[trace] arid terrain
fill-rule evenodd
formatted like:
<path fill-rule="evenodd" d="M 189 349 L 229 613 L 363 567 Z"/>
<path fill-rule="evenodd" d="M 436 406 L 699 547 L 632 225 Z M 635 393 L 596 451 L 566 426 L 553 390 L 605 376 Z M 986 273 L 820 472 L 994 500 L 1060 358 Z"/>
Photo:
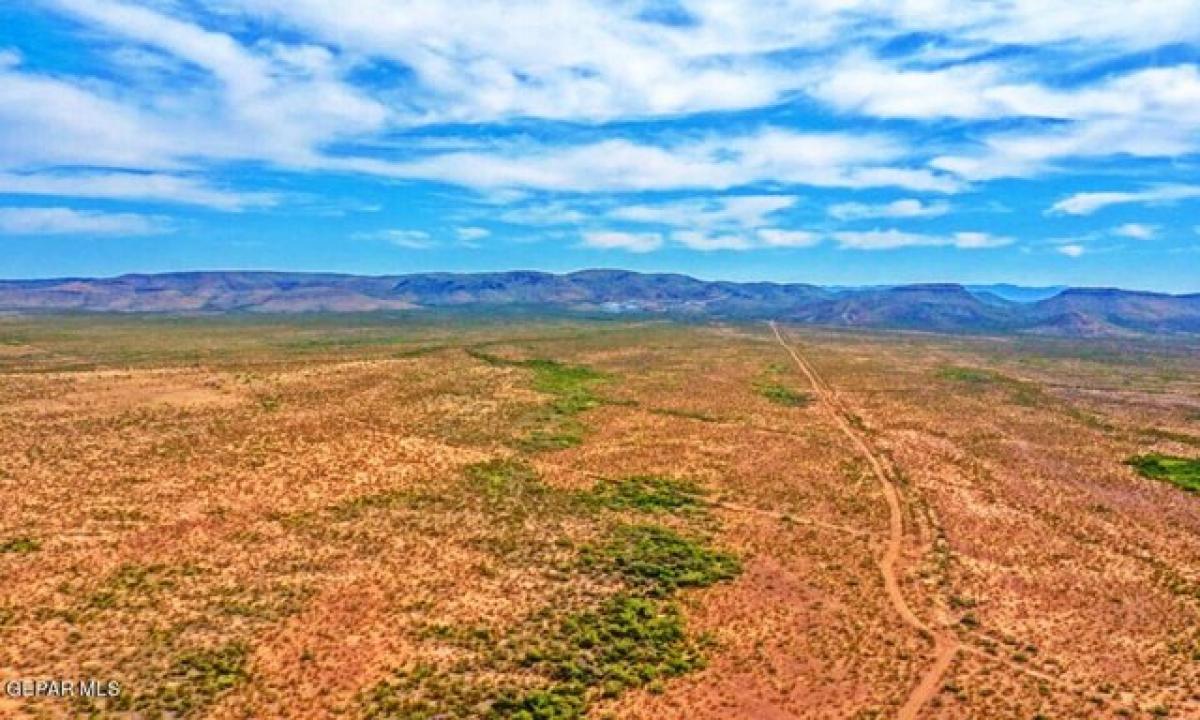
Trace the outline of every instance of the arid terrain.
<path fill-rule="evenodd" d="M 0 316 L 0 680 L 93 678 L 120 682 L 119 698 L 0 698 L 0 717 L 415 718 L 1200 718 L 1200 495 L 1166 480 L 1179 458 L 1200 458 L 1200 348 L 1183 340 L 1021 338 L 824 330 L 766 323 L 712 324 L 402 311 L 344 316 Z"/>

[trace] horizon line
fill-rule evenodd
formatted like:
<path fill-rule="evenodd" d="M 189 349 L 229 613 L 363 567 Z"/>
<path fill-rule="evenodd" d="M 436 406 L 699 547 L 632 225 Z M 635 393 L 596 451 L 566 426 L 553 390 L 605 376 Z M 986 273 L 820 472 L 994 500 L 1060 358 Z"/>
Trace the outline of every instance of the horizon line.
<path fill-rule="evenodd" d="M 859 284 L 761 279 L 753 280 L 701 276 L 685 272 L 632 270 L 619 267 L 588 266 L 572 270 L 556 271 L 520 267 L 494 270 L 433 270 L 393 273 L 362 273 L 339 271 L 311 270 L 250 269 L 244 268 L 168 270 L 162 271 L 133 271 L 112 275 L 50 275 L 38 277 L 0 277 L 0 283 L 21 282 L 84 281 L 110 281 L 128 277 L 141 276 L 146 277 L 184 275 L 255 274 L 326 276 L 353 278 L 375 278 L 408 277 L 427 275 L 447 275 L 470 276 L 475 275 L 529 273 L 560 277 L 595 271 L 619 272 L 645 276 L 661 275 L 683 277 L 702 282 L 720 282 L 744 285 L 764 283 L 778 285 L 806 286 L 819 288 L 874 289 L 931 286 L 955 286 L 967 289 L 973 287 L 1006 286 L 1031 290 L 1111 290 L 1179 297 L 1200 295 L 1200 289 L 1179 292 L 1110 285 L 1078 285 L 1062 283 L 1027 285 L 1011 281 L 966 282 L 958 280 L 946 280 Z"/>

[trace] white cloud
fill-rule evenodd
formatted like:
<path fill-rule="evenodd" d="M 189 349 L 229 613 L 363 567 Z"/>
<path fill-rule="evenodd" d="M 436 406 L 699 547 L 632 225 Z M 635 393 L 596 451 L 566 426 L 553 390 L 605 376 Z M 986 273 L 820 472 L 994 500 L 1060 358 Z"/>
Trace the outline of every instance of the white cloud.
<path fill-rule="evenodd" d="M 1042 44 L 1067 67 L 1090 67 L 1116 54 L 1198 41 L 1200 6 L 1193 0 L 1088 0 L 1051 7 L 1039 0 L 963 4 L 949 0 L 818 0 L 802 3 L 680 0 L 676 9 L 688 22 L 663 23 L 644 2 L 480 0 L 467 12 L 451 0 L 399 3 L 389 0 L 223 0 L 211 7 L 168 0 L 46 0 L 45 5 L 84 26 L 79 36 L 97 44 L 113 67 L 77 76 L 29 69 L 15 49 L 0 49 L 0 172 L 27 173 L 70 167 L 152 171 L 167 188 L 102 189 L 100 180 L 58 181 L 59 192 L 86 197 L 162 200 L 235 210 L 271 202 L 206 186 L 196 174 L 218 163 L 251 161 L 289 170 L 333 171 L 450 183 L 489 193 L 520 191 L 610 192 L 811 186 L 848 188 L 896 187 L 915 192 L 956 192 L 969 182 L 1042 173 L 1069 159 L 1113 156 L 1177 157 L 1200 149 L 1200 71 L 1192 64 L 1136 70 L 1066 87 L 1048 80 L 1047 63 L 1002 55 L 983 61 L 961 62 L 1016 43 L 1035 52 Z M 939 157 L 899 133 L 716 130 L 708 136 L 662 134 L 623 139 L 605 122 L 630 118 L 671 120 L 691 113 L 773 107 L 807 93 L 842 113 L 920 119 L 1050 118 L 1057 122 L 981 134 L 978 145 L 952 139 L 930 144 Z M 587 123 L 584 141 L 482 141 L 472 138 L 409 139 L 404 131 L 451 122 L 480 125 L 514 118 L 538 118 Z M 880 58 L 865 50 L 917 32 L 943 37 L 923 50 Z M 922 217 L 882 212 L 861 217 Z"/>
<path fill-rule="evenodd" d="M 980 249 L 1001 247 L 1009 245 L 1015 242 L 1011 237 L 999 236 L 983 232 L 956 232 L 951 237 L 952 241 L 948 244 L 961 249 Z"/>
<path fill-rule="evenodd" d="M 959 232 L 948 235 L 935 235 L 905 232 L 895 229 L 882 230 L 834 232 L 833 237 L 842 248 L 864 250 L 885 250 L 909 247 L 932 247 L 945 246 L 963 249 L 980 249 L 1001 247 L 1012 243 L 1014 239 L 981 232 Z"/>
<path fill-rule="evenodd" d="M 822 237 L 816 233 L 800 230 L 784 230 L 772 228 L 765 228 L 757 231 L 756 235 L 762 245 L 769 247 L 788 247 L 793 248 L 814 246 L 820 243 Z"/>
<path fill-rule="evenodd" d="M 644 144 L 624 139 L 612 139 L 584 145 L 555 146 L 519 144 L 489 152 L 464 152 L 437 154 L 419 160 L 398 163 L 352 159 L 338 160 L 335 164 L 346 169 L 409 178 L 435 180 L 481 189 L 523 189 L 580 192 L 691 189 L 721 190 L 761 183 L 774 183 L 851 188 L 892 186 L 924 191 L 951 192 L 961 189 L 961 183 L 951 177 L 924 169 L 895 167 L 890 164 L 904 160 L 910 150 L 889 136 L 840 132 L 800 132 L 768 127 L 751 134 L 684 140 L 665 145 Z"/>
<path fill-rule="evenodd" d="M 1200 186 L 1178 185 L 1163 185 L 1138 191 L 1125 192 L 1119 191 L 1077 193 L 1057 202 L 1050 208 L 1049 212 L 1076 215 L 1089 215 L 1108 206 L 1123 204 L 1144 204 L 1167 203 L 1187 199 L 1200 198 Z"/>
<path fill-rule="evenodd" d="M 737 233 L 711 233 L 700 231 L 678 231 L 672 234 L 672 240 L 690 249 L 706 252 L 722 250 L 748 250 L 754 247 L 753 239 Z"/>
<path fill-rule="evenodd" d="M 506 210 L 498 216 L 500 220 L 513 224 L 528 225 L 568 225 L 577 224 L 584 221 L 588 217 L 583 212 L 563 202 L 553 201 L 527 204 Z"/>
<path fill-rule="evenodd" d="M 159 173 L 128 173 L 124 172 L 84 173 L 0 173 L 0 193 L 19 195 L 63 196 L 104 199 L 140 200 L 204 206 L 227 211 L 237 211 L 250 207 L 264 207 L 276 204 L 279 200 L 274 194 L 258 192 L 243 193 L 217 189 L 198 178 Z"/>
<path fill-rule="evenodd" d="M 1112 232 L 1115 235 L 1140 240 L 1148 240 L 1153 239 L 1157 235 L 1160 228 L 1155 225 L 1151 225 L 1140 223 L 1127 223 L 1114 228 Z"/>
<path fill-rule="evenodd" d="M 723 251 L 747 251 L 762 248 L 791 248 L 810 247 L 819 243 L 822 237 L 815 233 L 799 230 L 786 230 L 774 228 L 761 228 L 755 231 L 733 229 L 721 230 L 678 230 L 670 233 L 670 239 L 675 243 L 689 249 L 702 252 Z M 619 247 L 637 252 L 645 252 L 656 249 L 662 245 L 662 234 L 654 233 L 599 232 L 585 234 L 586 244 L 593 247 Z"/>
<path fill-rule="evenodd" d="M 984 137 L 981 148 L 971 153 L 943 155 L 933 159 L 929 166 L 975 181 L 1036 175 L 1064 158 L 1096 158 L 1123 155 L 1137 158 L 1176 157 L 1200 150 L 1200 71 L 1195 65 L 1140 70 L 1114 79 L 1099 87 L 1056 96 L 1042 94 L 1020 115 L 1063 117 L 1072 121 L 1048 130 L 1027 130 L 1000 132 Z"/>
<path fill-rule="evenodd" d="M 1014 117 L 1031 117 L 1067 120 L 1152 113 L 1188 102 L 1186 96 L 1197 81 L 1195 68 L 1190 66 L 1141 70 L 1111 79 L 1097 85 L 1068 90 L 1053 89 L 1032 81 L 1008 79 L 1016 70 L 1000 62 L 963 64 L 933 69 L 896 67 L 858 52 L 845 57 L 812 85 L 811 92 L 837 109 L 878 117 L 905 118 L 948 118 L 971 119 Z"/>
<path fill-rule="evenodd" d="M 1071 258 L 1078 258 L 1086 253 L 1086 247 L 1077 243 L 1069 243 L 1061 245 L 1056 248 L 1057 252 Z"/>
<path fill-rule="evenodd" d="M 0 50 L 0 70 L 18 66 L 22 61 L 22 56 L 20 52 L 14 48 L 4 48 Z"/>
<path fill-rule="evenodd" d="M 1192 0 L 1158 0 L 1130 2 L 1126 0 L 1087 0 L 1082 2 L 1048 4 L 1040 0 L 1013 0 L 1003 3 L 980 3 L 967 5 L 951 0 L 924 0 L 920 2 L 897 3 L 894 12 L 913 28 L 923 26 L 946 30 L 957 28 L 962 37 L 997 44 L 1013 43 L 1022 44 L 1059 43 L 1089 44 L 1101 47 L 1115 45 L 1125 49 L 1152 48 L 1168 43 L 1194 40 L 1196 27 L 1200 20 L 1200 10 Z"/>
<path fill-rule="evenodd" d="M 54 235 L 73 234 L 96 235 L 125 235 L 129 236 L 157 234 L 169 231 L 169 227 L 162 218 L 130 213 L 108 213 L 79 211 L 64 207 L 0 207 L 0 233 L 18 235 Z"/>
<path fill-rule="evenodd" d="M 401 248 L 422 250 L 434 247 L 435 243 L 429 233 L 420 230 L 402 229 L 384 229 L 373 231 L 356 233 L 352 237 L 357 240 L 385 242 Z"/>
<path fill-rule="evenodd" d="M 489 237 L 492 233 L 485 228 L 475 227 L 457 227 L 455 232 L 459 240 L 470 243 Z"/>
<path fill-rule="evenodd" d="M 0 169 L 94 166 L 111 168 L 168 169 L 193 166 L 197 160 L 264 160 L 287 167 L 304 169 L 321 166 L 322 146 L 340 139 L 379 132 L 387 126 L 390 110 L 340 77 L 348 69 L 339 66 L 328 50 L 316 46 L 283 44 L 266 39 L 249 48 L 227 33 L 213 31 L 149 8 L 104 0 L 54 0 L 53 7 L 86 24 L 90 33 L 158 51 L 172 59 L 183 77 L 157 74 L 141 85 L 24 72 L 9 63 L 0 67 Z M 200 81 L 193 77 L 196 68 L 204 74 Z M 54 142 L 39 141 L 54 136 Z"/>
<path fill-rule="evenodd" d="M 917 199 L 901 199 L 889 203 L 872 205 L 854 202 L 841 203 L 830 206 L 827 211 L 830 216 L 839 220 L 849 220 L 883 218 L 926 218 L 944 215 L 950 210 L 950 205 L 942 201 L 927 203 Z"/>
<path fill-rule="evenodd" d="M 605 219 L 641 225 L 661 225 L 676 228 L 668 237 L 675 243 L 690 249 L 704 252 L 724 250 L 744 251 L 760 248 L 808 247 L 820 243 L 821 235 L 807 231 L 770 227 L 774 214 L 791 207 L 798 201 L 798 197 L 778 195 L 756 195 L 701 198 L 693 200 L 663 202 L 655 204 L 623 205 L 608 209 L 603 215 Z M 659 232 L 646 233 L 607 232 L 590 234 L 597 236 L 587 245 L 596 246 L 606 245 L 655 249 L 663 242 Z"/>
<path fill-rule="evenodd" d="M 1086 48 L 1142 49 L 1172 42 L 1193 42 L 1200 13 L 1192 0 L 1163 0 L 1131 3 L 1120 0 L 1092 0 L 1051 8 L 1035 0 L 966 4 L 942 0 L 887 2 L 880 0 L 824 0 L 803 3 L 681 0 L 675 8 L 690 22 L 669 24 L 652 20 L 654 5 L 640 2 L 614 3 L 597 0 L 510 1 L 484 0 L 472 4 L 470 14 L 452 0 L 435 0 L 399 5 L 388 0 L 225 0 L 223 7 L 291 32 L 299 32 L 345 55 L 387 61 L 409 69 L 411 78 L 402 88 L 407 121 L 487 121 L 518 116 L 599 121 L 621 117 L 666 115 L 759 107 L 778 103 L 806 83 L 807 65 L 784 51 L 824 52 L 869 41 L 886 31 L 899 36 L 915 32 L 941 33 L 975 53 L 992 46 L 1046 44 Z"/>
<path fill-rule="evenodd" d="M 155 123 L 145 112 L 99 95 L 90 89 L 55 78 L 0 68 L 0 164 L 0 168 L 67 166 L 129 167 L 159 169 L 178 166 L 170 132 Z"/>
<path fill-rule="evenodd" d="M 286 161 L 303 162 L 317 144 L 343 135 L 383 129 L 388 116 L 387 108 L 338 78 L 333 56 L 325 47 L 313 45 L 289 45 L 274 41 L 260 41 L 251 51 L 230 34 L 206 30 L 200 26 L 147 8 L 102 0 L 56 0 L 60 8 L 116 36 L 157 48 L 210 73 L 222 88 L 218 107 L 225 122 L 244 133 L 233 141 L 256 143 L 260 153 Z"/>
<path fill-rule="evenodd" d="M 611 231 L 584 232 L 583 239 L 583 244 L 588 247 L 600 249 L 619 249 L 635 253 L 648 253 L 661 247 L 663 243 L 662 235 L 658 233 L 635 233 Z"/>
<path fill-rule="evenodd" d="M 796 196 L 774 195 L 759 195 L 755 196 L 731 196 L 649 204 L 627 205 L 617 207 L 607 212 L 608 218 L 640 223 L 661 224 L 682 227 L 711 227 L 732 226 L 743 228 L 756 228 L 769 224 L 769 216 L 794 206 L 798 200 Z"/>
<path fill-rule="evenodd" d="M 829 38 L 836 19 L 827 12 L 785 4 L 758 5 L 753 13 L 735 4 L 690 4 L 685 8 L 697 21 L 684 27 L 645 21 L 642 3 L 611 3 L 571 0 L 548 2 L 476 2 L 466 14 L 459 3 L 443 0 L 401 5 L 381 0 L 345 0 L 334 5 L 322 0 L 228 0 L 227 7 L 239 7 L 256 19 L 267 17 L 286 27 L 297 29 L 346 54 L 376 58 L 410 68 L 412 79 L 405 92 L 415 107 L 407 108 L 407 122 L 449 121 L 482 122 L 518 117 L 603 121 L 623 117 L 651 116 L 759 107 L 779 101 L 799 84 L 795 75 L 763 53 Z"/>
<path fill-rule="evenodd" d="M 894 67 L 860 54 L 855 54 L 845 58 L 829 70 L 828 74 L 815 80 L 809 88 L 810 94 L 839 110 L 881 117 L 929 118 L 938 117 L 976 118 L 1008 114 L 1004 105 L 984 91 L 999 83 L 997 68 L 981 63 L 934 70 L 907 70 Z"/>

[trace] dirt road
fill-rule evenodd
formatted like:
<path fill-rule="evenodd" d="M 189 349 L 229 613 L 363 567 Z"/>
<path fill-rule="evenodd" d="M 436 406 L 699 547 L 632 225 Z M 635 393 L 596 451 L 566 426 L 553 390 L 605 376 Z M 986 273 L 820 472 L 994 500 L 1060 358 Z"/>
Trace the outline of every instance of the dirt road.
<path fill-rule="evenodd" d="M 904 538 L 903 517 L 899 494 L 883 463 L 859 431 L 854 428 L 849 419 L 852 415 L 798 351 L 786 341 L 773 321 L 770 326 L 778 342 L 788 353 L 797 367 L 809 382 L 821 406 L 867 462 L 879 482 L 889 508 L 889 531 L 886 544 L 878 563 L 889 602 L 904 622 L 924 635 L 933 638 L 935 653 L 934 662 L 910 693 L 896 717 L 900 720 L 915 720 L 922 707 L 939 692 L 942 679 L 960 648 L 960 644 L 954 636 L 934 629 L 920 619 L 907 604 L 899 585 L 896 570 Z"/>

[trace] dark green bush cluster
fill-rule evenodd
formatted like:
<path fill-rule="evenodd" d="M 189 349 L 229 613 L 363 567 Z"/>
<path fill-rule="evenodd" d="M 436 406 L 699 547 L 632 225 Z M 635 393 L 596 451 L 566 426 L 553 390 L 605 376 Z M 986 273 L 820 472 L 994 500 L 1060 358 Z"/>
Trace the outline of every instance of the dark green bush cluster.
<path fill-rule="evenodd" d="M 732 554 L 710 548 L 694 539 L 686 537 L 668 528 L 655 525 L 632 525 L 618 528 L 609 544 L 585 550 L 582 560 L 584 566 L 593 570 L 619 576 L 639 592 L 649 596 L 662 597 L 679 588 L 704 587 L 736 577 L 741 569 L 739 560 Z"/>
<path fill-rule="evenodd" d="M 789 407 L 803 407 L 812 403 L 813 397 L 808 393 L 796 391 L 783 385 L 771 382 L 758 385 L 758 393 L 773 403 Z"/>
<path fill-rule="evenodd" d="M 939 369 L 938 376 L 944 379 L 959 382 L 975 384 L 983 384 L 995 382 L 1000 378 L 993 372 L 977 368 L 957 366 L 948 366 Z"/>
<path fill-rule="evenodd" d="M 1200 460 L 1151 453 L 1130 458 L 1125 462 L 1145 477 L 1170 483 L 1189 492 L 1200 492 Z"/>
<path fill-rule="evenodd" d="M 544 484 L 531 466 L 514 459 L 495 459 L 466 468 L 461 502 L 480 502 L 494 532 L 488 549 L 513 558 L 501 541 L 527 542 L 529 522 L 593 522 L 597 530 L 608 530 L 603 539 L 583 549 L 576 560 L 559 561 L 556 572 L 564 579 L 588 574 L 598 581 L 566 607 L 549 606 L 509 628 L 436 624 L 422 629 L 420 639 L 455 649 L 446 665 L 407 667 L 359 696 L 365 717 L 428 720 L 435 718 L 483 718 L 491 720 L 574 720 L 584 717 L 595 701 L 635 688 L 659 689 L 664 681 L 704 666 L 704 643 L 688 634 L 682 610 L 674 597 L 681 589 L 704 587 L 737 576 L 741 565 L 735 555 L 712 548 L 700 538 L 656 524 L 621 525 L 610 510 L 673 514 L 672 519 L 688 526 L 706 518 L 703 488 L 688 480 L 647 474 L 600 482 L 587 491 L 565 490 Z M 519 532 L 507 531 L 515 518 Z"/>
<path fill-rule="evenodd" d="M 172 589 L 175 585 L 171 569 L 164 565 L 158 564 L 146 566 L 128 563 L 121 566 L 107 578 L 102 585 L 88 600 L 89 607 L 98 610 L 143 607 L 152 602 L 161 591 Z"/>
<path fill-rule="evenodd" d="M 113 709 L 119 711 L 135 711 L 147 716 L 189 717 L 209 706 L 221 695 L 247 680 L 249 676 L 246 666 L 249 650 L 243 643 L 236 642 L 217 647 L 190 650 L 177 657 L 160 686 L 152 693 L 140 695 L 121 695 L 115 700 Z"/>
<path fill-rule="evenodd" d="M 547 676 L 554 681 L 549 687 L 502 696 L 492 706 L 490 717 L 526 720 L 562 720 L 581 717 L 593 696 L 613 697 L 626 690 L 651 685 L 702 667 L 704 660 L 700 645 L 687 636 L 681 612 L 675 603 L 654 598 L 638 597 L 623 594 L 609 599 L 598 608 L 569 616 L 556 627 L 538 637 L 542 639 L 526 650 L 520 661 L 521 666 Z"/>
<path fill-rule="evenodd" d="M 578 685 L 557 685 L 544 689 L 529 691 L 522 694 L 506 693 L 493 704 L 489 713 L 489 718 L 512 720 L 571 720 L 582 717 L 587 707 L 587 701 L 582 687 Z"/>
<path fill-rule="evenodd" d="M 604 379 L 604 375 L 587 367 L 563 364 L 552 360 L 536 359 L 523 362 L 522 366 L 534 370 L 533 389 L 555 396 L 552 405 L 557 412 L 568 415 L 572 415 L 597 406 L 601 403 L 590 388 L 597 382 Z"/>
<path fill-rule="evenodd" d="M 937 374 L 940 378 L 983 390 L 990 387 L 1003 389 L 1010 393 L 1011 401 L 1015 404 L 1030 407 L 1037 406 L 1047 401 L 1040 387 L 1034 383 L 1017 379 L 992 370 L 960 366 L 946 366 L 939 369 Z"/>
<path fill-rule="evenodd" d="M 469 466 L 465 472 L 471 489 L 483 499 L 486 508 L 493 511 L 502 511 L 514 505 L 544 497 L 550 491 L 532 468 L 521 462 L 509 459 L 497 459 Z"/>
<path fill-rule="evenodd" d="M 466 350 L 474 358 L 495 366 L 519 367 L 533 371 L 532 388 L 553 397 L 550 403 L 534 412 L 529 419 L 533 427 L 517 444 L 522 450 L 535 451 L 564 449 L 582 443 L 583 428 L 574 417 L 580 413 L 598 406 L 604 402 L 592 392 L 594 385 L 606 378 L 604 374 L 583 366 L 567 364 L 547 359 L 511 360 L 489 353 L 478 348 Z"/>
<path fill-rule="evenodd" d="M 701 666 L 703 662 L 698 646 L 688 639 L 680 610 L 675 603 L 623 594 L 606 600 L 598 609 L 569 616 L 547 642 L 530 650 L 522 662 L 528 667 L 543 668 L 556 681 L 603 687 L 605 694 L 613 695 L 625 688 L 641 686 L 663 677 L 679 675 Z"/>
<path fill-rule="evenodd" d="M 40 542 L 32 538 L 23 536 L 13 538 L 0 542 L 0 553 L 26 554 L 38 551 L 41 546 Z"/>
<path fill-rule="evenodd" d="M 520 364 L 524 367 L 532 369 L 534 373 L 532 385 L 537 390 L 553 396 L 549 405 L 535 413 L 535 427 L 517 444 L 523 449 L 530 451 L 555 450 L 576 446 L 583 441 L 584 428 L 576 418 L 579 413 L 601 405 L 601 400 L 593 393 L 593 386 L 605 376 L 586 367 L 567 365 L 549 360 L 529 360 Z"/>
<path fill-rule="evenodd" d="M 393 718 L 408 720 L 429 720 L 433 718 L 483 718 L 489 710 L 490 697 L 499 691 L 492 684 L 470 682 L 457 674 L 440 672 L 432 665 L 418 664 L 413 667 L 397 670 L 391 678 L 375 685 L 362 699 L 363 717 L 372 719 Z"/>
<path fill-rule="evenodd" d="M 631 509 L 645 512 L 676 511 L 703 505 L 703 489 L 692 481 L 665 476 L 651 475 L 641 475 L 599 483 L 592 492 L 592 498 L 603 507 L 620 510 Z"/>

